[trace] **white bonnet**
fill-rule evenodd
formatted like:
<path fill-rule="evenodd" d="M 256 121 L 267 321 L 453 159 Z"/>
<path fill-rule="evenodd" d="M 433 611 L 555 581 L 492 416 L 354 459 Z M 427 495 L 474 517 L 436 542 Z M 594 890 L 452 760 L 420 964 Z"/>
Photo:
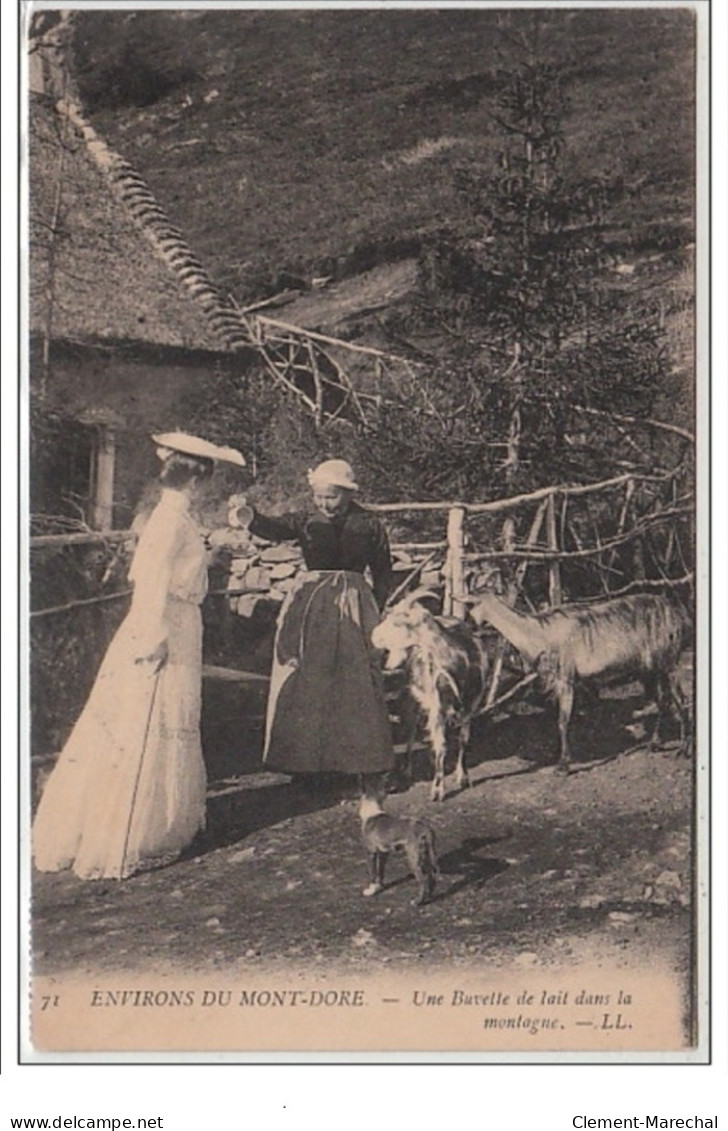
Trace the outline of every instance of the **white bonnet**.
<path fill-rule="evenodd" d="M 357 492 L 359 488 L 355 480 L 353 471 L 349 463 L 342 459 L 331 459 L 322 462 L 315 468 L 308 471 L 308 484 L 314 489 L 326 486 L 334 486 Z"/>

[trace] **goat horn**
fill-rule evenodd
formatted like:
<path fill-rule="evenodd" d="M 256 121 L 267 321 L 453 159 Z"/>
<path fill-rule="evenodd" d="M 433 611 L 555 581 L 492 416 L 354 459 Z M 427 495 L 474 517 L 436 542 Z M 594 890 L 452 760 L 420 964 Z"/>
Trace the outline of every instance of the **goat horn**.
<path fill-rule="evenodd" d="M 431 598 L 436 600 L 440 599 L 438 594 L 434 591 L 426 587 L 418 587 L 418 588 L 405 595 L 400 602 L 400 604 L 410 604 L 425 598 Z"/>

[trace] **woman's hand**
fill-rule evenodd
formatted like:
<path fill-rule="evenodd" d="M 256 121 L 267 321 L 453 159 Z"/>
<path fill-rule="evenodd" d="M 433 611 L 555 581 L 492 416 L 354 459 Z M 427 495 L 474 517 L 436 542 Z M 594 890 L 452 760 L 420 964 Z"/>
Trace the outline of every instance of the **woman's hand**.
<path fill-rule="evenodd" d="M 154 674 L 158 673 L 167 663 L 169 653 L 167 641 L 163 640 L 152 652 L 146 655 L 136 657 L 135 663 L 150 663 L 154 665 Z"/>
<path fill-rule="evenodd" d="M 229 542 L 226 538 L 227 527 L 204 534 L 203 538 L 208 558 L 209 563 L 218 563 L 227 556 L 230 556 L 232 552 Z"/>

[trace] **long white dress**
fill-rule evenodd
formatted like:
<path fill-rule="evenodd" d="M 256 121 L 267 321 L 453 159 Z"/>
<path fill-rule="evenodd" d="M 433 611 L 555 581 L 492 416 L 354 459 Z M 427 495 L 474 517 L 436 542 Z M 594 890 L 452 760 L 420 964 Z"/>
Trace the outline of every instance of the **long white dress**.
<path fill-rule="evenodd" d="M 44 872 L 71 868 L 81 879 L 124 878 L 141 869 L 172 861 L 205 823 L 206 774 L 201 750 L 200 731 L 202 628 L 200 606 L 207 590 L 207 557 L 201 534 L 188 512 L 188 499 L 182 492 L 165 489 L 141 534 L 129 575 L 135 586 L 130 611 L 110 644 L 86 704 L 45 787 L 33 825 L 33 853 L 36 866 Z M 165 640 L 168 646 L 168 662 L 156 673 L 152 662 L 137 660 L 152 653 Z"/>

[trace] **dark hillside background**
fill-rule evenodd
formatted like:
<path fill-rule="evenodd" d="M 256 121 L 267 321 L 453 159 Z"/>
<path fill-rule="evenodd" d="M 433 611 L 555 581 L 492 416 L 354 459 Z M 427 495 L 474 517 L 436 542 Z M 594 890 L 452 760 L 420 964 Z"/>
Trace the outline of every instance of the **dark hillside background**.
<path fill-rule="evenodd" d="M 694 18 L 688 9 L 593 7 L 571 10 L 95 10 L 75 9 L 63 55 L 86 115 L 103 139 L 135 167 L 216 283 L 242 305 L 279 296 L 272 317 L 416 360 L 417 381 L 388 384 L 364 355 L 345 356 L 353 387 L 376 403 L 364 430 L 343 415 L 323 427 L 253 359 L 196 357 L 202 306 L 177 304 L 178 281 L 102 188 L 105 182 L 79 161 L 57 162 L 50 99 L 36 99 L 33 159 L 35 203 L 46 201 L 38 243 L 53 250 L 58 295 L 41 272 L 32 282 L 43 301 L 51 294 L 49 325 L 70 348 L 57 412 L 80 411 L 91 392 L 126 423 L 128 446 L 120 461 L 116 488 L 147 476 L 144 432 L 184 427 L 246 452 L 252 500 L 274 510 L 305 502 L 306 469 L 329 454 L 352 458 L 367 501 L 489 500 L 564 482 L 589 482 L 676 462 L 648 428 L 623 437 L 598 417 L 568 416 L 572 405 L 605 414 L 630 412 L 692 429 L 694 418 Z M 512 78 L 542 68 L 555 78 L 544 100 L 559 104 L 554 160 L 542 152 L 523 181 L 533 203 L 548 194 L 553 209 L 519 246 L 523 195 L 510 207 L 503 182 L 526 163 L 526 138 L 503 124 L 503 94 Z M 94 665 L 70 627 L 63 646 L 37 621 L 36 744 L 45 749 L 55 713 L 72 719 Z M 96 592 L 107 564 L 49 557 L 36 565 L 35 593 L 45 605 Z M 57 460 L 58 423 L 39 402 L 32 413 L 33 455 L 46 452 L 54 499 L 69 486 Z M 437 513 L 392 520 L 394 541 L 441 539 L 444 519 Z M 100 656 L 114 609 L 100 606 L 83 641 Z M 613 533 L 621 517 L 610 494 L 589 518 Z M 52 217 L 60 167 L 73 238 Z M 87 335 L 101 337 L 104 350 L 81 366 L 75 359 Z M 175 359 L 156 356 L 159 324 L 172 333 Z M 73 516 L 87 485 L 73 463 Z M 505 535 L 499 521 L 478 534 L 488 548 Z M 124 345 L 139 340 L 149 347 L 138 363 Z M 83 271 L 76 264 L 87 244 L 97 256 Z M 72 445 L 70 453 L 84 471 L 90 452 Z M 523 514 L 517 536 L 526 539 L 532 516 Z M 609 206 L 589 208 L 583 200 L 608 196 Z M 210 525 L 226 520 L 224 498 Z M 66 682 L 57 679 L 59 655 L 67 670 Z M 578 593 L 592 592 L 579 573 Z"/>
<path fill-rule="evenodd" d="M 492 98 L 498 74 L 522 63 L 525 12 L 425 10 L 387 11 L 91 11 L 78 13 L 74 46 L 75 66 L 85 107 L 105 136 L 137 167 L 223 287 L 244 303 L 321 275 L 339 278 L 418 252 L 430 234 L 453 221 L 459 208 L 452 177 L 458 164 L 493 162 L 498 145 Z M 614 235 L 615 254 L 675 251 L 692 240 L 694 23 L 688 10 L 597 10 L 549 11 L 538 41 L 539 56 L 557 65 L 566 77 L 569 102 L 566 135 L 572 169 L 593 176 L 622 177 L 629 188 Z"/>

